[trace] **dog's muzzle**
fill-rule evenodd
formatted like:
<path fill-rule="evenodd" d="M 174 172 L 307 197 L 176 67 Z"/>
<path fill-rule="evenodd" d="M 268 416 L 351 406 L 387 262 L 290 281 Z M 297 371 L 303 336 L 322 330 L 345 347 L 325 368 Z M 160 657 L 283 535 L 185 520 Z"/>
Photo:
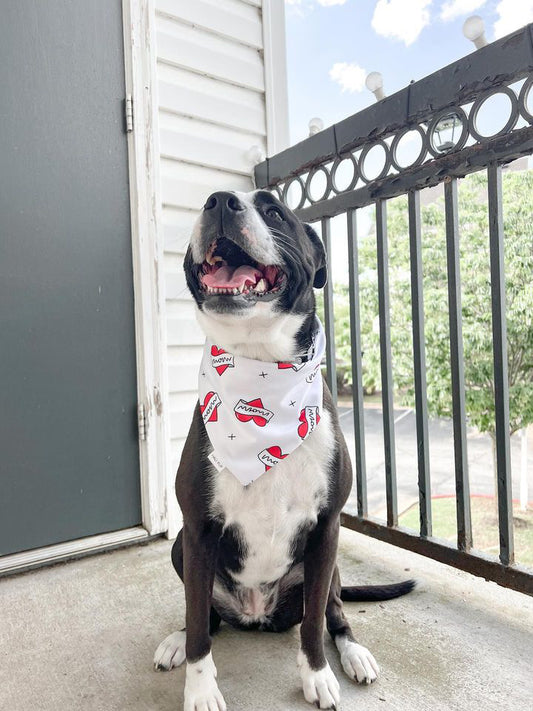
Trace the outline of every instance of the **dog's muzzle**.
<path fill-rule="evenodd" d="M 285 275 L 280 265 L 263 263 L 259 257 L 267 255 L 269 250 L 259 243 L 262 239 L 272 251 L 272 241 L 266 227 L 257 214 L 250 215 L 254 208 L 248 205 L 232 192 L 216 192 L 209 197 L 204 207 L 202 218 L 202 236 L 205 253 L 204 260 L 198 267 L 197 275 L 199 288 L 207 304 L 215 308 L 219 305 L 241 307 L 248 307 L 262 300 L 270 300 L 278 297 L 285 283 Z"/>

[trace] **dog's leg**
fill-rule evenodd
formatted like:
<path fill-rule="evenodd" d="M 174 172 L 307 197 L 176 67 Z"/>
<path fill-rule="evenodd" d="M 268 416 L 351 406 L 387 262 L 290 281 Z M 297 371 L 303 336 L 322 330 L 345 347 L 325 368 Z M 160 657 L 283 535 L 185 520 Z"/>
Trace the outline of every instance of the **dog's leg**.
<path fill-rule="evenodd" d="M 161 643 L 160 643 L 154 655 L 154 667 L 156 671 L 168 671 L 179 666 L 185 661 L 186 655 L 186 628 L 169 634 Z M 221 618 L 217 611 L 211 606 L 209 625 L 209 632 L 210 636 L 214 635 L 218 630 L 221 622 Z"/>
<path fill-rule="evenodd" d="M 168 671 L 179 666 L 185 661 L 186 633 L 185 629 L 171 633 L 158 646 L 154 655 L 154 667 L 156 671 Z M 179 577 L 183 582 L 183 532 L 181 529 L 172 547 L 171 559 L 174 567 Z M 209 635 L 211 636 L 217 632 L 221 622 L 221 618 L 215 609 L 211 606 L 209 622 Z"/>
<path fill-rule="evenodd" d="M 226 711 L 226 705 L 216 682 L 217 671 L 211 654 L 211 638 L 209 632 L 212 595 L 220 534 L 220 528 L 207 522 L 200 522 L 196 527 L 185 525 L 183 532 L 183 567 L 186 603 L 186 657 L 187 663 L 184 700 L 184 711 L 203 711 L 207 709 L 215 711 Z"/>
<path fill-rule="evenodd" d="M 324 652 L 324 618 L 336 555 L 339 529 L 339 517 L 320 522 L 309 537 L 304 556 L 304 615 L 301 626 L 301 648 L 298 654 L 298 661 L 305 699 L 323 709 L 335 709 L 340 699 L 338 682 L 327 661 Z"/>
<path fill-rule="evenodd" d="M 188 661 L 186 677 L 184 711 L 194 711 L 204 709 L 226 711 L 225 703 L 216 683 L 216 669 L 212 659 L 210 635 L 218 629 L 222 619 L 211 605 L 211 601 L 218 543 L 218 532 L 213 531 L 201 537 L 195 537 L 192 533 L 188 535 L 181 530 L 172 548 L 172 561 L 178 575 L 185 582 L 186 598 L 186 615 L 188 631 L 182 630 L 171 634 L 159 645 L 154 657 L 155 668 L 168 670 L 183 663 L 186 657 Z"/>
<path fill-rule="evenodd" d="M 326 616 L 327 628 L 340 653 L 342 666 L 348 676 L 359 683 L 372 683 L 376 679 L 379 672 L 379 668 L 372 654 L 364 647 L 355 641 L 351 628 L 343 612 L 343 604 L 341 600 L 341 585 L 338 567 L 335 566 L 331 583 L 326 610 Z"/>

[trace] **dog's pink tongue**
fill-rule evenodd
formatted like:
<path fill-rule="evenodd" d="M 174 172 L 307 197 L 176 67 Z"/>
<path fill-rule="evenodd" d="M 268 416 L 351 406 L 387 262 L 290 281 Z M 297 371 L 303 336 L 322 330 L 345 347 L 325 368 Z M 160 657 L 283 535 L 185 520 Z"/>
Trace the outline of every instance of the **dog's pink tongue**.
<path fill-rule="evenodd" d="M 212 288 L 239 288 L 248 282 L 255 285 L 262 276 L 262 272 L 251 266 L 241 266 L 237 268 L 226 265 L 218 268 L 215 272 L 203 275 L 202 280 L 205 285 Z"/>

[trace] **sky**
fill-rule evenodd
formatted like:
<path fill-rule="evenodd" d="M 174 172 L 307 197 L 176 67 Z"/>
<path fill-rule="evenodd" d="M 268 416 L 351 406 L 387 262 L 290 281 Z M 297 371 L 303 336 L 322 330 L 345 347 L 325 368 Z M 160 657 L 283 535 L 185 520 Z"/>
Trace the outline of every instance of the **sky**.
<path fill-rule="evenodd" d="M 509 33 L 533 20 L 533 0 L 285 0 L 289 107 L 291 145 L 307 137 L 309 120 L 314 117 L 322 118 L 325 127 L 359 111 L 375 101 L 374 97 L 365 87 L 366 74 L 378 70 L 383 76 L 384 92 L 389 95 L 475 50 L 473 43 L 462 35 L 462 26 L 466 18 L 473 14 L 481 15 L 485 23 L 486 38 L 490 42 Z"/>
<path fill-rule="evenodd" d="M 382 73 L 384 91 L 388 95 L 476 50 L 474 44 L 462 34 L 464 20 L 475 13 L 484 19 L 486 40 L 491 42 L 533 21 L 533 0 L 285 0 L 290 138 L 291 145 L 305 139 L 309 133 L 308 122 L 314 117 L 322 118 L 325 128 L 355 113 L 375 102 L 374 95 L 365 87 L 365 78 L 372 70 Z M 348 278 L 346 224 L 344 215 L 333 219 L 331 226 L 333 238 L 330 258 L 334 281 L 346 282 Z M 366 234 L 371 228 L 374 217 L 372 208 L 364 208 L 357 213 L 359 235 Z M 490 121 L 497 120 L 498 116 L 491 116 Z"/>

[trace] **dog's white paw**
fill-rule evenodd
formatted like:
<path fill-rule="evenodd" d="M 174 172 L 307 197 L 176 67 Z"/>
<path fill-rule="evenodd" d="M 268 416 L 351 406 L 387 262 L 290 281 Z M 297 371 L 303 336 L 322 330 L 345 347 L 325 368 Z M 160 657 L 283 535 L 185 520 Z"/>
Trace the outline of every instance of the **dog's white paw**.
<path fill-rule="evenodd" d="M 369 684 L 375 681 L 379 673 L 379 666 L 370 651 L 363 646 L 345 637 L 340 637 L 335 640 L 337 647 L 339 650 L 341 663 L 345 672 L 352 680 L 356 680 L 360 684 L 364 683 Z"/>
<path fill-rule="evenodd" d="M 336 709 L 340 701 L 340 686 L 327 661 L 325 667 L 317 671 L 311 669 L 306 658 L 304 653 L 300 650 L 298 653 L 297 661 L 302 681 L 304 696 L 309 703 L 313 703 L 321 709 Z"/>
<path fill-rule="evenodd" d="M 184 711 L 226 711 L 226 704 L 216 682 L 217 671 L 210 652 L 209 654 L 197 662 L 187 664 L 184 698 Z"/>
<path fill-rule="evenodd" d="M 160 671 L 167 671 L 179 666 L 184 662 L 186 654 L 185 648 L 186 638 L 186 631 L 178 631 L 171 634 L 162 641 L 158 647 L 154 655 L 154 669 Z"/>

